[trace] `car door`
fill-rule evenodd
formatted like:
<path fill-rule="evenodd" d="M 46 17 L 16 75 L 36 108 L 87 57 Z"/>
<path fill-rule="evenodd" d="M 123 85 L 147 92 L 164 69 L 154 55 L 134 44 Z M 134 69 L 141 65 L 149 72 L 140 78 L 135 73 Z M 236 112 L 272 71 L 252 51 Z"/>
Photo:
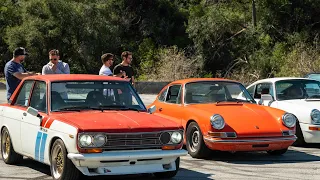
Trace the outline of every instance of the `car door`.
<path fill-rule="evenodd" d="M 25 111 L 22 118 L 21 125 L 21 134 L 22 148 L 24 153 L 34 158 L 39 161 L 43 161 L 44 155 L 44 149 L 46 141 L 47 135 L 45 132 L 45 129 L 41 128 L 41 119 Z M 34 108 L 38 110 L 40 114 L 44 117 L 46 116 L 47 107 L 46 88 L 46 83 L 42 81 L 36 81 L 33 87 L 30 99 L 29 106 Z"/>
<path fill-rule="evenodd" d="M 180 125 L 181 125 L 181 122 L 182 118 L 181 116 L 182 110 L 181 95 L 182 85 L 180 84 L 175 84 L 170 86 L 161 93 L 156 103 L 155 104 L 157 108 L 156 113 L 157 114 L 161 116 L 175 121 Z"/>

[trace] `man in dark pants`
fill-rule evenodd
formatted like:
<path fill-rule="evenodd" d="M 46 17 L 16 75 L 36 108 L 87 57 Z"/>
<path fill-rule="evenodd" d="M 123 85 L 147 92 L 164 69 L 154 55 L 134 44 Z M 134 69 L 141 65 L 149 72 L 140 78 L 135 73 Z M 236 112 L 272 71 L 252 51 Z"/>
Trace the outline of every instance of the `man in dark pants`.
<path fill-rule="evenodd" d="M 132 85 L 134 85 L 134 74 L 132 66 L 131 68 L 131 63 L 133 58 L 132 57 L 132 53 L 128 51 L 126 51 L 121 54 L 122 61 L 123 62 L 114 67 L 113 74 L 118 74 L 124 71 L 128 79 L 129 77 Z M 123 78 L 125 77 L 123 76 L 122 76 Z"/>
<path fill-rule="evenodd" d="M 28 54 L 23 47 L 19 47 L 14 50 L 13 57 L 10 61 L 6 63 L 4 70 L 6 82 L 7 98 L 8 103 L 9 101 L 9 100 L 15 90 L 23 78 L 34 75 L 38 74 L 40 73 L 29 72 L 25 69 L 21 63 L 25 60 L 25 58 Z"/>

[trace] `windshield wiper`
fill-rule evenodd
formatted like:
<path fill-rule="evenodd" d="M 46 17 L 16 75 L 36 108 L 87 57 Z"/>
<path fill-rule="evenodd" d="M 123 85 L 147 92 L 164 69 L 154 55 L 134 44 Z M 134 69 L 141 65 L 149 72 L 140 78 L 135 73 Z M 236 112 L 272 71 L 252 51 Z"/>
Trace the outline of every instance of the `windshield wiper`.
<path fill-rule="evenodd" d="M 128 107 L 123 105 L 102 105 L 97 107 L 100 108 L 104 110 L 131 110 L 135 111 L 140 112 L 140 110 L 135 108 Z"/>
<path fill-rule="evenodd" d="M 76 111 L 80 112 L 82 110 L 92 109 L 93 110 L 101 110 L 101 109 L 93 107 L 87 106 L 72 106 L 68 107 L 64 107 L 53 111 L 53 112 L 62 111 Z"/>

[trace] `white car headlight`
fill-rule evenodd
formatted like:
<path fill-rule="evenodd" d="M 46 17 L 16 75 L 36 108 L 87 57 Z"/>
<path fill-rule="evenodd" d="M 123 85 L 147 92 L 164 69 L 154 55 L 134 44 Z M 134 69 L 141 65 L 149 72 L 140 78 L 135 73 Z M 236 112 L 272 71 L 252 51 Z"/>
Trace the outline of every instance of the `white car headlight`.
<path fill-rule="evenodd" d="M 103 146 L 106 142 L 106 137 L 102 134 L 99 134 L 95 135 L 93 139 L 93 143 L 95 147 L 99 147 Z"/>
<path fill-rule="evenodd" d="M 79 139 L 79 142 L 82 147 L 87 147 L 91 145 L 93 140 L 91 136 L 89 135 L 83 134 L 85 135 L 81 135 Z"/>
<path fill-rule="evenodd" d="M 211 115 L 210 122 L 213 128 L 217 129 L 219 130 L 224 128 L 225 124 L 225 122 L 222 116 L 218 114 L 216 114 L 212 116 Z"/>
<path fill-rule="evenodd" d="M 295 126 L 296 124 L 297 119 L 296 118 L 293 114 L 287 113 L 285 113 L 282 118 L 283 123 L 286 127 L 291 128 Z"/>
<path fill-rule="evenodd" d="M 176 131 L 172 133 L 171 136 L 171 141 L 172 143 L 177 144 L 181 143 L 182 139 L 182 134 L 179 132 Z"/>
<path fill-rule="evenodd" d="M 320 111 L 316 109 L 313 109 L 311 112 L 310 117 L 311 115 L 312 123 L 315 124 L 320 124 Z"/>

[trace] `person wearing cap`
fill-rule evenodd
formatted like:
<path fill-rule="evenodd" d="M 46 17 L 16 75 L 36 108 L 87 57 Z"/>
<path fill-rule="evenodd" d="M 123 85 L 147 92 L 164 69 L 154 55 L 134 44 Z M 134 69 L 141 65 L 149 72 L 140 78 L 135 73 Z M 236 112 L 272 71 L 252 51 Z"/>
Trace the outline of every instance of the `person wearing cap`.
<path fill-rule="evenodd" d="M 18 48 L 16 48 L 13 53 L 13 59 L 12 59 L 6 63 L 4 70 L 6 82 L 7 98 L 8 101 L 15 90 L 23 78 L 34 75 L 38 74 L 39 73 L 29 72 L 25 69 L 21 63 L 24 61 L 26 56 L 28 56 L 28 54 L 25 49 L 26 48 L 20 47 Z"/>
<path fill-rule="evenodd" d="M 42 74 L 44 75 L 51 74 L 70 74 L 70 69 L 68 63 L 63 62 L 60 60 L 59 51 L 56 49 L 54 49 L 49 51 L 49 63 L 43 66 L 42 70 Z M 59 93 L 63 99 L 68 99 L 67 90 L 66 86 L 65 88 L 66 83 L 57 83 L 59 84 L 54 84 L 52 87 L 52 91 L 55 91 Z"/>

